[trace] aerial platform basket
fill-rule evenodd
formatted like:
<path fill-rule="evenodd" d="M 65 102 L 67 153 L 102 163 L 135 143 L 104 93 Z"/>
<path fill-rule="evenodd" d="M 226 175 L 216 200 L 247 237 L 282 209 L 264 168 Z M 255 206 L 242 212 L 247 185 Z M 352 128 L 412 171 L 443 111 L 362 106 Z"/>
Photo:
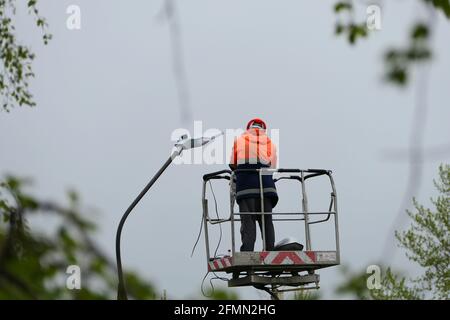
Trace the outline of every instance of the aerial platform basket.
<path fill-rule="evenodd" d="M 239 286 L 253 286 L 267 291 L 273 295 L 279 292 L 287 290 L 278 289 L 285 286 L 306 288 L 307 284 L 315 284 L 314 289 L 319 287 L 319 275 L 315 273 L 315 270 L 338 265 L 340 260 L 337 199 L 335 186 L 331 171 L 320 169 L 273 169 L 263 168 L 259 169 L 239 169 L 234 171 L 223 170 L 203 175 L 202 201 L 203 207 L 203 220 L 205 231 L 205 239 L 208 272 L 222 272 L 231 273 L 232 277 L 228 282 L 228 286 L 232 287 Z M 212 180 L 224 180 L 233 181 L 237 171 L 255 171 L 259 174 L 261 202 L 263 208 L 262 174 L 272 173 L 277 184 L 282 180 L 294 180 L 299 182 L 301 186 L 301 211 L 295 212 L 248 212 L 242 213 L 234 212 L 235 202 L 234 189 L 230 183 L 230 216 L 224 219 L 210 217 L 208 211 L 208 201 L 206 195 L 206 184 Z M 236 251 L 235 244 L 236 222 L 240 220 L 240 216 L 245 214 L 257 214 L 262 216 L 262 221 L 264 225 L 264 215 L 272 214 L 272 221 L 300 221 L 303 229 L 306 248 L 302 250 L 289 250 L 265 251 L 265 235 L 262 231 L 263 245 L 263 250 L 256 252 L 242 252 Z M 328 176 L 331 189 L 331 194 L 328 211 L 316 212 L 309 212 L 306 186 L 308 180 L 321 176 Z M 211 256 L 208 229 L 213 224 L 231 223 L 231 252 L 224 256 Z M 312 248 L 310 225 L 328 222 L 334 223 L 334 238 L 335 246 L 333 250 L 323 250 Z"/>

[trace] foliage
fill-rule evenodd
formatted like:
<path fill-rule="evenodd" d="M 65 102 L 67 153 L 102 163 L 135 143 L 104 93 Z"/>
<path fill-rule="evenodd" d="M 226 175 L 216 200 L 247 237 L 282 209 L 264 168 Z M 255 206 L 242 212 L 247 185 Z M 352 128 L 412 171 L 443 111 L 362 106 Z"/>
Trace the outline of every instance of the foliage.
<path fill-rule="evenodd" d="M 319 291 L 303 290 L 295 291 L 295 292 L 293 296 L 293 300 L 320 300 L 321 295 L 320 297 Z"/>
<path fill-rule="evenodd" d="M 2 108 L 7 111 L 16 105 L 23 106 L 21 105 L 36 106 L 31 93 L 29 90 L 29 80 L 34 77 L 32 66 L 35 55 L 27 46 L 20 44 L 16 36 L 15 31 L 14 19 L 16 15 L 16 0 L 0 0 L 0 94 L 2 97 Z M 44 44 L 48 44 L 52 37 L 47 31 L 47 24 L 45 18 L 41 16 L 37 7 L 37 0 L 27 0 L 26 5 L 30 14 L 33 15 L 37 27 L 43 31 L 42 39 Z"/>
<path fill-rule="evenodd" d="M 351 295 L 360 300 L 367 300 L 371 298 L 370 293 L 367 287 L 367 274 L 364 272 L 360 272 L 356 273 L 351 271 L 346 265 L 342 265 L 340 269 L 345 280 L 344 282 L 337 287 L 335 291 L 339 295 L 347 295 L 345 294 Z"/>
<path fill-rule="evenodd" d="M 368 275 L 366 272 L 351 272 L 345 265 L 342 270 L 345 281 L 335 289 L 336 293 L 340 295 L 349 295 L 360 300 L 366 300 L 375 299 L 379 300 L 384 299 L 384 300 L 403 299 L 419 299 L 418 293 L 413 289 L 407 287 L 405 278 L 400 278 L 398 274 L 391 271 L 391 269 L 380 266 L 380 270 L 386 270 L 384 277 L 382 278 L 381 289 L 375 289 L 369 290 L 367 285 Z M 389 287 L 391 289 L 388 295 L 385 289 Z"/>
<path fill-rule="evenodd" d="M 412 67 L 418 63 L 429 61 L 432 57 L 432 51 L 429 44 L 432 20 L 426 22 L 422 21 L 418 21 L 414 23 L 408 39 L 408 43 L 406 47 L 392 48 L 388 49 L 384 55 L 385 68 L 384 77 L 387 82 L 400 86 L 406 86 L 409 80 Z M 338 21 L 335 26 L 335 34 L 346 36 L 348 42 L 352 45 L 356 44 L 359 39 L 366 38 L 370 35 L 365 22 L 355 22 L 355 9 L 352 1 L 346 0 L 344 1 L 338 1 L 334 6 L 334 11 L 338 17 L 347 16 L 348 18 L 346 23 Z M 443 12 L 446 17 L 450 19 L 450 0 L 416 0 L 431 5 L 435 10 Z"/>
<path fill-rule="evenodd" d="M 405 85 L 408 80 L 408 70 L 410 70 L 413 63 L 422 62 L 431 59 L 431 50 L 428 46 L 428 40 L 430 32 L 428 25 L 421 23 L 417 23 L 412 30 L 410 36 L 409 44 L 407 48 L 397 49 L 391 49 L 386 52 L 385 57 L 385 64 L 387 67 L 386 76 L 385 74 L 386 80 L 399 85 Z"/>
<path fill-rule="evenodd" d="M 217 288 L 212 291 L 212 292 L 208 294 L 208 298 L 214 300 L 238 300 L 239 298 L 238 294 L 234 291 L 232 291 L 222 288 L 217 289 Z"/>
<path fill-rule="evenodd" d="M 381 289 L 374 289 L 370 290 L 371 298 L 379 300 L 417 300 L 425 298 L 421 291 L 413 286 L 411 286 L 410 282 L 414 282 L 416 280 L 409 280 L 405 277 L 400 276 L 393 272 L 391 268 L 387 268 L 384 276 L 381 282 Z"/>
<path fill-rule="evenodd" d="M 95 225 L 81 214 L 78 196 L 73 192 L 68 193 L 69 204 L 65 207 L 49 202 L 41 201 L 22 191 L 27 181 L 8 176 L 0 185 L 0 299 L 113 299 L 116 295 L 117 282 L 115 265 L 94 243 L 91 238 L 91 234 L 95 231 Z M 125 277 L 130 298 L 147 299 L 156 297 L 154 287 L 134 273 L 126 272 Z M 81 270 L 81 290 L 70 290 L 66 288 L 66 270 L 69 265 L 78 265 Z M 50 222 L 47 228 L 55 231 L 43 233 L 32 229 L 28 217 L 42 215 Z"/>
<path fill-rule="evenodd" d="M 412 290 L 420 292 L 423 297 L 429 297 L 435 299 L 450 299 L 450 226 L 449 222 L 450 210 L 450 165 L 441 165 L 439 168 L 439 181 L 435 181 L 435 185 L 440 194 L 436 199 L 430 199 L 435 207 L 434 211 L 428 209 L 421 205 L 414 199 L 415 212 L 408 211 L 408 215 L 412 221 L 408 230 L 401 232 L 396 232 L 396 236 L 402 248 L 406 249 L 406 254 L 409 260 L 416 262 L 424 269 L 423 275 L 413 281 L 414 286 Z M 395 285 L 389 285 L 388 290 L 391 288 L 395 290 Z"/>
<path fill-rule="evenodd" d="M 435 185 L 440 194 L 436 199 L 431 199 L 436 210 L 428 209 L 421 205 L 414 199 L 415 212 L 407 211 L 412 223 L 406 231 L 396 232 L 396 237 L 401 247 L 405 249 L 407 258 L 420 265 L 423 270 L 423 274 L 413 279 L 402 276 L 388 268 L 381 280 L 381 289 L 367 290 L 367 273 L 350 274 L 345 271 L 346 281 L 337 288 L 337 293 L 350 293 L 361 299 L 450 299 L 450 227 L 449 223 L 450 207 L 450 164 L 439 166 L 439 181 Z"/>
<path fill-rule="evenodd" d="M 347 14 L 350 18 L 350 22 L 345 23 L 338 21 L 335 26 L 335 35 L 346 35 L 348 42 L 352 45 L 356 43 L 359 38 L 363 38 L 367 37 L 368 33 L 365 22 L 363 23 L 356 23 L 353 18 L 353 4 L 348 1 L 342 1 L 335 4 L 334 9 L 335 13 L 339 15 Z"/>

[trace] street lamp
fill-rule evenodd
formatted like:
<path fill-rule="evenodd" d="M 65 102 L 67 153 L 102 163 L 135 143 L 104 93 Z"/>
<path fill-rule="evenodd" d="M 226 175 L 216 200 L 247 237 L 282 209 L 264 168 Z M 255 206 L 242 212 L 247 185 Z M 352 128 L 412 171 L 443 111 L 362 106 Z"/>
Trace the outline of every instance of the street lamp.
<path fill-rule="evenodd" d="M 176 149 L 172 153 L 168 159 L 150 181 L 127 209 L 123 215 L 118 226 L 116 237 L 116 257 L 118 276 L 119 281 L 118 285 L 117 300 L 128 300 L 124 279 L 121 260 L 120 243 L 122 230 L 125 222 L 130 213 L 148 191 L 171 163 L 178 156 L 185 150 L 203 146 L 211 142 L 224 133 L 222 132 L 212 137 L 204 137 L 188 139 L 187 135 L 182 135 L 180 138 L 175 144 Z"/>

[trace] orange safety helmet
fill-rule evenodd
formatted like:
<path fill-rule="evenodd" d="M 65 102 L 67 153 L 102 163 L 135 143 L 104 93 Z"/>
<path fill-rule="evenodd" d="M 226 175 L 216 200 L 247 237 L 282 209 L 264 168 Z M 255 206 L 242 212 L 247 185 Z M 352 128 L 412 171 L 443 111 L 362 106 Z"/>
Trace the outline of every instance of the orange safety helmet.
<path fill-rule="evenodd" d="M 250 120 L 247 125 L 247 130 L 255 123 L 256 123 L 260 124 L 263 128 L 264 129 L 268 128 L 267 127 L 266 124 L 262 119 L 258 118 L 253 118 L 255 119 Z"/>

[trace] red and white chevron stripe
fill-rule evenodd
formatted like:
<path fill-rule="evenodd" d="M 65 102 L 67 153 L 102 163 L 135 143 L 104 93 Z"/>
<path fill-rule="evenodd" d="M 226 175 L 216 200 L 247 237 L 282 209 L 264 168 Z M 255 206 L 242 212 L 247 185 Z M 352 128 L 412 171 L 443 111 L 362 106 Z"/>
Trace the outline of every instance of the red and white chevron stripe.
<path fill-rule="evenodd" d="M 312 264 L 316 262 L 316 257 L 315 252 L 311 251 L 305 251 L 307 252 L 299 251 L 279 251 L 281 252 L 273 251 L 265 251 L 260 253 L 261 261 L 262 264 L 281 265 L 304 264 Z"/>
<path fill-rule="evenodd" d="M 229 267 L 242 266 L 251 266 L 274 265 L 320 265 L 335 264 L 337 263 L 336 252 L 332 251 L 265 251 L 261 252 L 238 252 L 234 258 L 229 256 L 218 258 L 208 262 L 208 271 L 226 271 Z"/>
<path fill-rule="evenodd" d="M 218 259 L 217 259 L 208 262 L 208 270 L 211 271 L 219 270 L 225 268 L 230 267 L 232 266 L 231 257 L 226 257 Z"/>

